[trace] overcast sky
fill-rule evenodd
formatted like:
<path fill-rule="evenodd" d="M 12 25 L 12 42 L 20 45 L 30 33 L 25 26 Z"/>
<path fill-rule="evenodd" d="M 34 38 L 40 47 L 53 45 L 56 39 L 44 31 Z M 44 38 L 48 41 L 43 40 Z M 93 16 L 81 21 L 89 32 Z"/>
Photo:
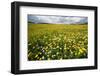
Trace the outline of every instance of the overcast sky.
<path fill-rule="evenodd" d="M 45 23 L 58 24 L 75 24 L 80 23 L 78 24 L 83 23 L 88 23 L 88 18 L 87 17 L 73 16 L 55 16 L 41 15 L 28 15 L 28 22 L 39 23 Z"/>

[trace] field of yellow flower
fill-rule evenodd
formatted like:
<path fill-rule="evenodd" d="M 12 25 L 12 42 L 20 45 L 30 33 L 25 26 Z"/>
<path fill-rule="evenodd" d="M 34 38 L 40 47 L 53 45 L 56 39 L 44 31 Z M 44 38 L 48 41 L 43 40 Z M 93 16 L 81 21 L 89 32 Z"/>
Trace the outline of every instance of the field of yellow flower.
<path fill-rule="evenodd" d="M 74 59 L 87 58 L 88 52 L 88 26 L 86 25 L 79 25 L 73 24 L 75 25 L 61 24 L 36 24 L 28 23 L 28 59 L 29 61 L 38 60 L 52 60 L 69 59 Z"/>

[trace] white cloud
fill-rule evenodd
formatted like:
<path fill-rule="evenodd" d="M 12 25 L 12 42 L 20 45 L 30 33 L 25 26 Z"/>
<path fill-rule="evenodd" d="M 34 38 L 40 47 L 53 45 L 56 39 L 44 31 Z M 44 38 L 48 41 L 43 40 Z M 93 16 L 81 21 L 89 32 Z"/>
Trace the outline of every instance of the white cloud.
<path fill-rule="evenodd" d="M 87 21 L 87 17 L 83 17 L 73 16 L 40 16 L 32 15 L 28 15 L 28 21 L 30 21 L 36 23 L 47 23 L 60 24 L 67 24 L 78 23 L 82 23 L 80 22 L 84 23 L 84 20 L 86 22 Z"/>

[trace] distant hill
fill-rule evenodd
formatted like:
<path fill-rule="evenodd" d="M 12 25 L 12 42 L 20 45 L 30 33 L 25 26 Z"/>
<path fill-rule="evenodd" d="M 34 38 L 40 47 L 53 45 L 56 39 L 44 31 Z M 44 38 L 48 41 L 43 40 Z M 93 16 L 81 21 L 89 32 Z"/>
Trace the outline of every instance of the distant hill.
<path fill-rule="evenodd" d="M 53 23 L 37 23 L 33 22 L 29 22 L 27 23 L 39 24 L 55 24 Z M 77 25 L 77 24 L 84 25 L 88 25 L 88 23 L 72 23 L 70 24 Z M 57 24 L 57 23 L 56 22 L 56 24 Z M 58 24 L 59 24 L 59 23 L 58 22 Z"/>

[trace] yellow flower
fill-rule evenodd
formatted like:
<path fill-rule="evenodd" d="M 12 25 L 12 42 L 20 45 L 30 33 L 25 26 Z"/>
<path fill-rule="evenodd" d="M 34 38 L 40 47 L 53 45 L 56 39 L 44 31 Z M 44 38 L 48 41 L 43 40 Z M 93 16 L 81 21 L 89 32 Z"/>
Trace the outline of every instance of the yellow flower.
<path fill-rule="evenodd" d="M 66 36 L 64 36 L 64 39 L 66 39 Z"/>
<path fill-rule="evenodd" d="M 56 47 L 59 48 L 59 46 Z"/>
<path fill-rule="evenodd" d="M 39 56 L 37 55 L 34 57 L 37 58 Z"/>
<path fill-rule="evenodd" d="M 87 49 L 83 48 L 81 49 L 85 51 Z"/>
<path fill-rule="evenodd" d="M 77 53 L 74 54 L 77 55 Z"/>
<path fill-rule="evenodd" d="M 50 60 L 50 58 L 47 59 Z"/>
<path fill-rule="evenodd" d="M 78 50 L 82 53 L 83 53 L 83 50 L 81 49 Z"/>
<path fill-rule="evenodd" d="M 41 60 L 43 58 L 38 59 Z"/>
<path fill-rule="evenodd" d="M 78 56 L 79 55 L 82 53 L 78 52 Z"/>

